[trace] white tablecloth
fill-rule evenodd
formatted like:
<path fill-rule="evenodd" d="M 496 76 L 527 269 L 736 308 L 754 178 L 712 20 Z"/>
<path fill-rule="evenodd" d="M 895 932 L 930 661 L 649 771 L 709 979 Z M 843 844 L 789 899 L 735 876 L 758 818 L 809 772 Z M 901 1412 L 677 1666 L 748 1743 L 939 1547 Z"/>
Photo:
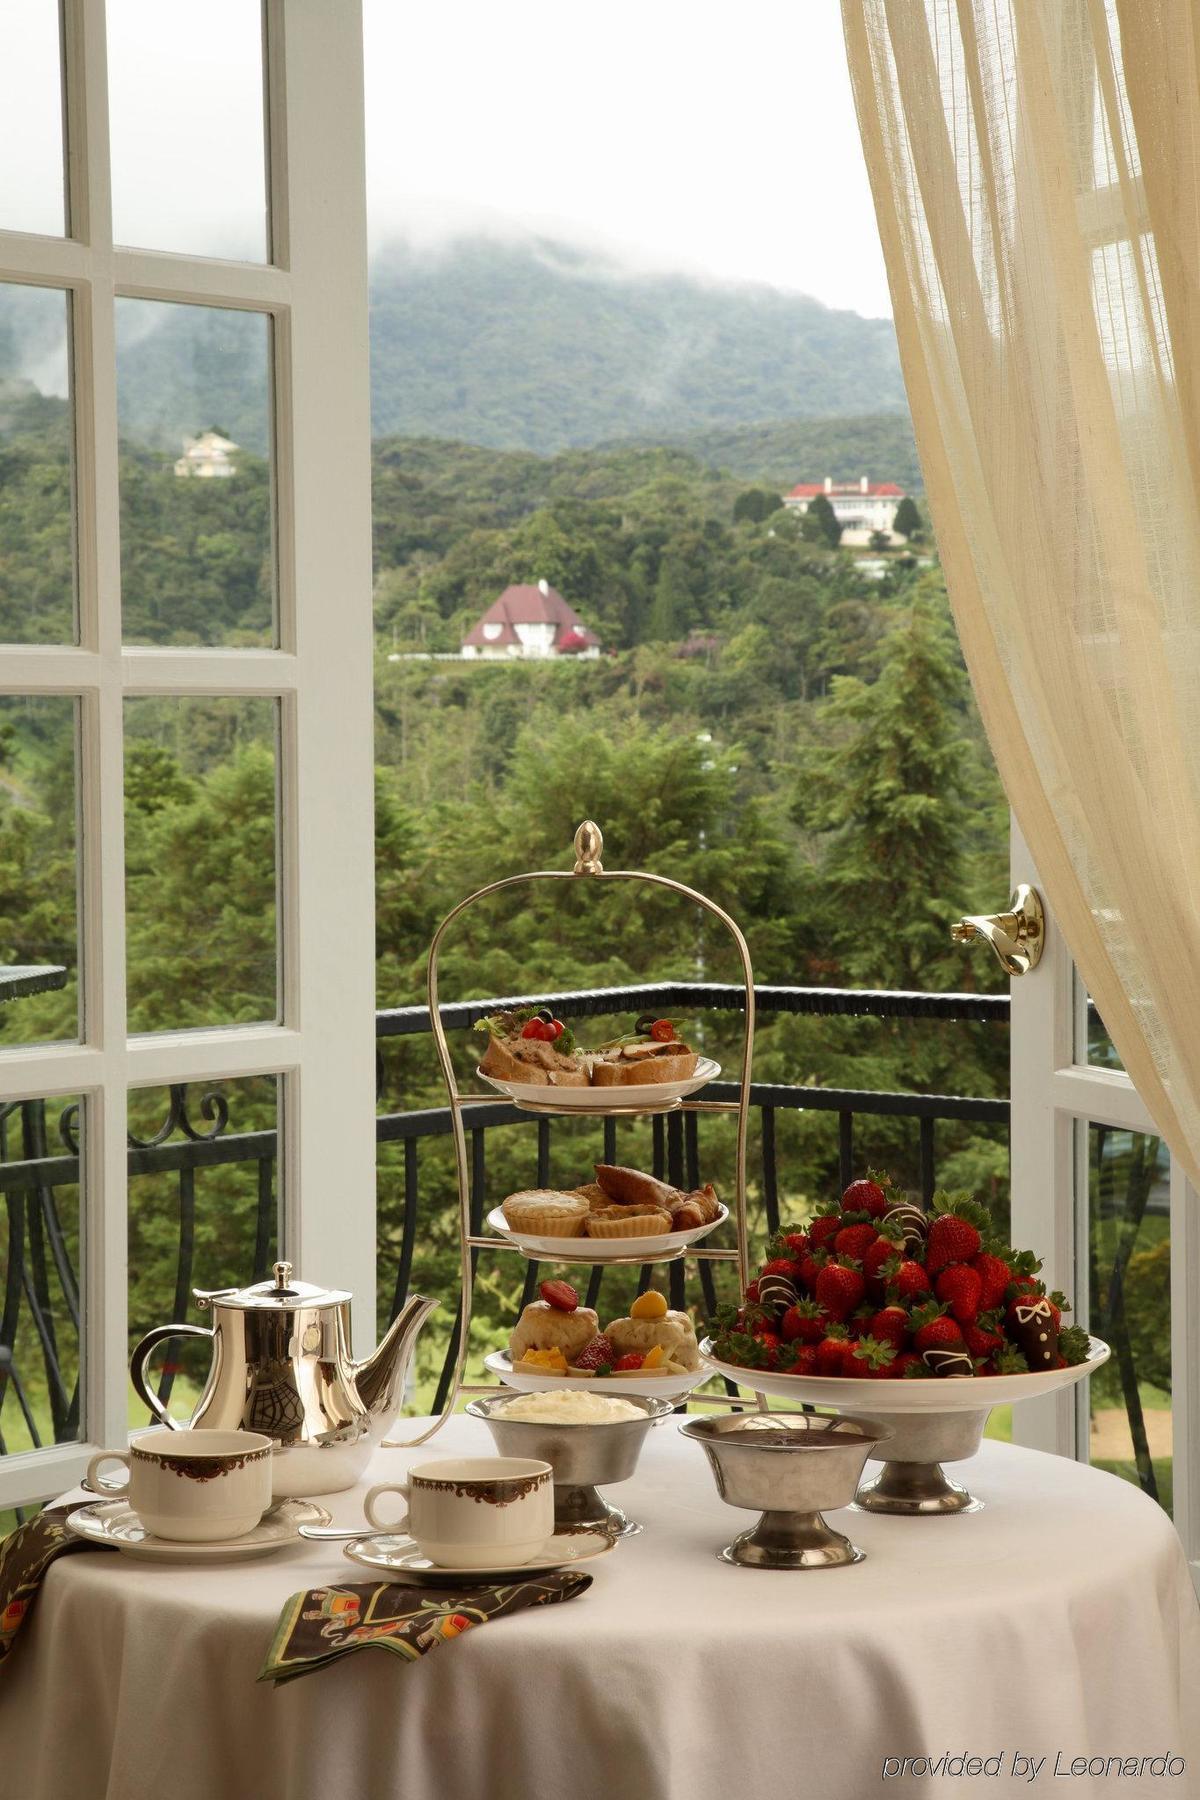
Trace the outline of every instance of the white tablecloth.
<path fill-rule="evenodd" d="M 844 1513 L 829 1516 L 869 1553 L 857 1568 L 778 1574 L 723 1566 L 713 1553 L 753 1519 L 719 1501 L 703 1451 L 677 1436 L 673 1421 L 651 1433 L 636 1477 L 613 1494 L 647 1529 L 595 1566 L 593 1587 L 579 1600 L 492 1623 L 410 1665 L 372 1649 L 277 1690 L 254 1682 L 284 1598 L 302 1587 L 370 1577 L 334 1548 L 312 1545 L 255 1563 L 208 1569 L 141 1565 L 111 1552 L 77 1552 L 51 1567 L 31 1622 L 0 1676 L 0 1792 L 5 1800 L 566 1800 L 844 1800 L 1031 1793 L 1070 1799 L 1200 1794 L 1200 1620 L 1186 1564 L 1169 1521 L 1145 1496 L 1109 1475 L 1030 1451 L 989 1443 L 963 1473 L 988 1507 L 978 1515 L 915 1521 Z M 483 1424 L 460 1417 L 420 1452 L 380 1451 L 369 1473 L 373 1483 L 444 1450 L 491 1452 Z M 1063 1776 L 1073 1757 L 1186 1757 L 1184 1776 Z M 883 1775 L 886 1757 L 1003 1756 L 1002 1775 Z M 340 1524 L 362 1518 L 354 1490 L 328 1501 Z M 1033 1783 L 1013 1772 L 1013 1755 L 1047 1759 Z"/>

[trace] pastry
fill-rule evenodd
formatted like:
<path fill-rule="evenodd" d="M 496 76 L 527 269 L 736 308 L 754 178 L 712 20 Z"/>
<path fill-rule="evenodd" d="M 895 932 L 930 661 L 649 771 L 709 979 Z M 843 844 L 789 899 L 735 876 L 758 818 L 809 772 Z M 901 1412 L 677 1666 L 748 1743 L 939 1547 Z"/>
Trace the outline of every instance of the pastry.
<path fill-rule="evenodd" d="M 591 1238 L 650 1237 L 669 1233 L 672 1228 L 671 1214 L 654 1206 L 631 1205 L 627 1206 L 610 1206 L 589 1212 L 584 1223 L 584 1234 Z"/>
<path fill-rule="evenodd" d="M 590 1182 L 571 1191 L 587 1201 L 590 1211 L 610 1206 L 613 1202 L 612 1198 L 603 1189 L 598 1182 Z"/>
<path fill-rule="evenodd" d="M 510 1355 L 514 1364 L 520 1362 L 528 1350 L 560 1350 L 568 1363 L 572 1362 L 599 1333 L 599 1319 L 597 1314 L 592 1308 L 578 1307 L 566 1312 L 543 1299 L 528 1304 L 522 1312 L 510 1338 Z"/>
<path fill-rule="evenodd" d="M 548 1190 L 527 1190 L 508 1196 L 502 1203 L 501 1210 L 510 1229 L 531 1235 L 551 1237 L 572 1237 L 581 1235 L 590 1212 L 588 1202 L 577 1194 Z"/>
<path fill-rule="evenodd" d="M 608 1197 L 607 1204 L 650 1204 L 669 1211 L 672 1205 L 686 1198 L 681 1191 L 640 1170 L 602 1163 L 595 1165 L 596 1183 Z"/>
<path fill-rule="evenodd" d="M 683 1369 L 694 1370 L 700 1367 L 699 1349 L 691 1319 L 686 1312 L 669 1310 L 658 1318 L 637 1318 L 632 1316 L 615 1320 L 606 1328 L 606 1334 L 621 1357 L 631 1353 L 645 1353 L 657 1346 L 661 1347 L 665 1356 Z"/>
<path fill-rule="evenodd" d="M 573 1034 L 559 1021 L 547 1018 L 548 1008 L 541 1013 L 527 1008 L 496 1013 L 478 1021 L 474 1029 L 487 1034 L 487 1047 L 479 1065 L 479 1072 L 498 1080 L 543 1085 L 581 1087 L 588 1085 L 588 1065 L 583 1053 L 575 1045 Z"/>
<path fill-rule="evenodd" d="M 720 1216 L 720 1203 L 713 1188 L 710 1184 L 689 1194 L 681 1196 L 669 1204 L 674 1231 L 698 1228 L 713 1222 Z"/>

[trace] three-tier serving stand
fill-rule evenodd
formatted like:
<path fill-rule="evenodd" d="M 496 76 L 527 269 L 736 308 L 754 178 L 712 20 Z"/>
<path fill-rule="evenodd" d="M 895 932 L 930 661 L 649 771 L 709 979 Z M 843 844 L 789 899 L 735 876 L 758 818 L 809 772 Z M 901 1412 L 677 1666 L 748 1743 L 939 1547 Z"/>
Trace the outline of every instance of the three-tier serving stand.
<path fill-rule="evenodd" d="M 452 1414 L 460 1395 L 498 1393 L 500 1384 L 464 1382 L 472 1314 L 473 1252 L 514 1249 L 531 1261 L 551 1260 L 545 1253 L 537 1255 L 504 1237 L 477 1234 L 472 1230 L 467 1128 L 471 1108 L 495 1102 L 495 1095 L 461 1092 L 439 1006 L 439 959 L 445 935 L 466 912 L 487 897 L 547 883 L 641 884 L 665 890 L 704 910 L 723 925 L 734 941 L 742 969 L 745 998 L 738 1099 L 673 1098 L 656 1104 L 638 1100 L 636 1087 L 611 1089 L 613 1102 L 583 1112 L 555 1103 L 553 1088 L 546 1088 L 547 1100 L 513 1099 L 520 1112 L 587 1119 L 628 1118 L 681 1111 L 736 1115 L 734 1198 L 735 1248 L 711 1248 L 701 1242 L 675 1247 L 652 1258 L 659 1263 L 686 1257 L 736 1263 L 740 1292 L 749 1280 L 746 1174 L 751 1074 L 755 1025 L 755 999 L 752 967 L 746 939 L 734 919 L 710 898 L 683 883 L 643 870 L 607 870 L 602 865 L 603 839 L 599 826 L 587 819 L 574 834 L 574 866 L 569 870 L 538 870 L 510 876 L 476 890 L 450 911 L 435 931 L 428 954 L 427 991 L 430 1022 L 450 1107 L 457 1177 L 461 1295 L 455 1368 L 442 1411 L 421 1436 L 407 1442 L 416 1446 L 429 1440 Z M 643 1253 L 623 1254 L 615 1249 L 603 1257 L 603 1266 L 646 1263 Z M 641 1385 L 631 1377 L 626 1392 L 654 1394 L 653 1377 Z M 744 1398 L 704 1395 L 709 1403 L 746 1405 Z M 570 1263 L 572 1239 L 564 1239 L 556 1261 Z"/>

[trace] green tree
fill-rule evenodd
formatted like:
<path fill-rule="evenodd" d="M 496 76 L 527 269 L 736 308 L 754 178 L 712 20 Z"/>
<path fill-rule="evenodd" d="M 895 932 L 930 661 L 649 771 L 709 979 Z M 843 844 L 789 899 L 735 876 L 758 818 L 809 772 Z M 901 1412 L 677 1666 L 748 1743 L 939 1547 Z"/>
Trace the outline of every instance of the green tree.
<path fill-rule="evenodd" d="M 886 532 L 881 530 L 875 530 L 870 534 L 869 548 L 877 554 L 887 551 L 891 545 L 890 535 Z"/>
<path fill-rule="evenodd" d="M 760 523 L 784 506 L 782 497 L 773 490 L 760 487 L 752 487 L 740 493 L 734 503 L 732 515 L 735 523 L 746 521 Z"/>
<path fill-rule="evenodd" d="M 822 493 L 814 497 L 804 514 L 801 527 L 803 538 L 812 543 L 825 543 L 831 548 L 838 548 L 842 534 L 842 527 L 827 496 Z"/>
<path fill-rule="evenodd" d="M 923 521 L 919 510 L 914 500 L 906 494 L 898 505 L 893 521 L 893 531 L 903 536 L 910 541 L 923 535 Z"/>
<path fill-rule="evenodd" d="M 694 619 L 693 596 L 686 569 L 681 558 L 669 552 L 661 561 L 645 631 L 647 642 L 679 643 L 685 636 Z"/>

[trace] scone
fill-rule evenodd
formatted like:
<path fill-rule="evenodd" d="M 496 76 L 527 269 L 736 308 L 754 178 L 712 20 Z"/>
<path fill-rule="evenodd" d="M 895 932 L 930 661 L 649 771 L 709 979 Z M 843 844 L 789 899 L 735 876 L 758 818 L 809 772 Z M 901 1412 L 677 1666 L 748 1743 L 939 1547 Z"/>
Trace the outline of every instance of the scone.
<path fill-rule="evenodd" d="M 656 1319 L 638 1319 L 627 1317 L 614 1320 L 605 1330 L 619 1356 L 634 1353 L 644 1353 L 659 1344 L 671 1361 L 690 1371 L 700 1368 L 699 1349 L 693 1324 L 688 1314 L 681 1311 L 668 1311 L 663 1317 Z"/>
<path fill-rule="evenodd" d="M 599 1332 L 598 1314 L 590 1308 L 578 1307 L 569 1312 L 551 1306 L 542 1299 L 527 1305 L 523 1310 L 510 1338 L 510 1355 L 514 1364 L 520 1361 L 526 1350 L 560 1348 L 569 1364 Z"/>

